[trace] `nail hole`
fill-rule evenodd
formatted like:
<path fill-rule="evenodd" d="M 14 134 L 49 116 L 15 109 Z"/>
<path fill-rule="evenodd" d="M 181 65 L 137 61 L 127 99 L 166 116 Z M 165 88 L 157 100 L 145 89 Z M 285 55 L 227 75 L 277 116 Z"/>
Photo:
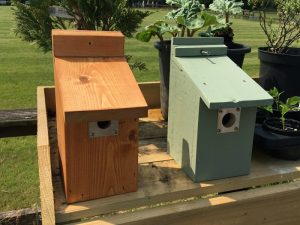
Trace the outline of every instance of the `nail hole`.
<path fill-rule="evenodd" d="M 89 46 L 90 45 L 93 43 L 89 42 Z"/>

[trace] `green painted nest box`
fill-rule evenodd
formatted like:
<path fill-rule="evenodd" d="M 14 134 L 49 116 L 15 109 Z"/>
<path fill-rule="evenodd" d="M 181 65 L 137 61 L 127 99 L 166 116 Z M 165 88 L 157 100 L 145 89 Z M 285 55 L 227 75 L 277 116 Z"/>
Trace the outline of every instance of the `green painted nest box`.
<path fill-rule="evenodd" d="M 224 178 L 249 174 L 256 113 L 256 107 L 272 104 L 272 97 L 241 69 L 227 57 L 227 49 L 222 38 L 173 38 L 172 43 L 170 77 L 169 110 L 168 133 L 168 148 L 170 154 L 194 182 Z"/>

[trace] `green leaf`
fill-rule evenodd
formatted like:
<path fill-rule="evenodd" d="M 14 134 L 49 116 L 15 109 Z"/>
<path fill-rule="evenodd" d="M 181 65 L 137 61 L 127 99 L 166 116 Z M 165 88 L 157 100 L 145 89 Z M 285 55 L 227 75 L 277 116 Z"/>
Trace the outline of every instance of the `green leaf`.
<path fill-rule="evenodd" d="M 300 101 L 300 97 L 298 96 L 293 96 L 295 97 L 288 98 L 286 101 L 287 105 L 292 106 L 298 105 L 299 106 Z"/>
<path fill-rule="evenodd" d="M 214 25 L 218 25 L 219 23 L 219 22 L 216 16 L 208 13 L 206 12 L 202 12 L 201 14 L 201 18 L 204 22 L 203 27 L 211 26 Z"/>
<path fill-rule="evenodd" d="M 273 113 L 273 109 L 272 105 L 270 105 L 262 107 L 263 109 L 271 113 L 272 115 Z"/>
<path fill-rule="evenodd" d="M 279 96 L 279 93 L 277 88 L 276 87 L 272 87 L 274 88 L 270 89 L 268 93 L 274 98 Z"/>
<path fill-rule="evenodd" d="M 173 35 L 174 36 L 176 36 L 179 31 L 180 33 L 180 29 L 176 26 L 172 26 L 168 24 L 164 21 L 156 21 L 156 22 L 150 25 L 145 27 L 142 31 L 137 33 L 136 38 L 137 39 L 141 41 L 148 42 L 151 38 L 153 36 L 158 36 L 161 41 L 163 41 L 163 35 L 167 33 L 169 33 Z"/>
<path fill-rule="evenodd" d="M 149 42 L 152 36 L 153 36 L 153 32 L 145 30 L 144 31 L 138 32 L 136 35 L 136 39 L 144 42 Z"/>
<path fill-rule="evenodd" d="M 281 103 L 283 104 L 280 105 L 281 113 L 282 117 L 284 117 L 286 113 L 290 111 L 290 107 L 286 104 Z"/>

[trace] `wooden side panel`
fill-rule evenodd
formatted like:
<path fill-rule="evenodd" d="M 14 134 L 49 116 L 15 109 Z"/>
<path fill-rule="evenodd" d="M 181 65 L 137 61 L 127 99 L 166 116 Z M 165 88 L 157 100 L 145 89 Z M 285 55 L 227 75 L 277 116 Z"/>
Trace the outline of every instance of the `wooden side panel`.
<path fill-rule="evenodd" d="M 152 109 L 156 108 L 160 108 L 160 82 L 158 81 L 156 82 L 145 82 L 139 83 L 139 87 L 147 103 L 148 107 Z"/>
<path fill-rule="evenodd" d="M 49 112 L 55 113 L 56 111 L 55 93 L 55 88 L 50 86 L 49 87 L 45 87 L 44 90 L 45 94 L 46 106 L 48 112 L 51 111 Z"/>
<path fill-rule="evenodd" d="M 67 141 L 65 137 L 65 123 L 63 109 L 62 110 L 61 96 L 59 90 L 59 84 L 56 80 L 56 76 L 55 79 L 55 86 L 56 84 L 55 93 L 56 111 L 57 131 L 57 137 L 58 147 L 60 158 L 61 164 L 61 170 L 64 182 L 64 187 L 66 191 L 67 185 L 67 172 L 68 168 L 66 162 L 66 141 Z"/>
<path fill-rule="evenodd" d="M 120 57 L 124 56 L 124 37 L 121 32 L 105 31 L 94 31 L 60 30 L 52 30 L 52 37 L 53 53 L 55 57 L 108 57 L 106 56 L 115 57 Z"/>
<path fill-rule="evenodd" d="M 40 187 L 40 195 L 41 201 L 42 217 L 43 225 L 55 225 L 55 213 L 54 208 L 53 189 L 51 168 L 50 155 L 49 138 L 48 131 L 47 114 L 45 98 L 44 89 L 43 87 L 39 87 L 37 91 L 37 107 L 38 113 L 37 140 L 38 162 L 39 169 Z"/>
<path fill-rule="evenodd" d="M 135 191 L 137 190 L 138 146 L 138 123 L 136 118 L 135 120 L 119 121 L 119 134 L 114 136 L 100 137 L 92 138 L 88 137 L 88 123 L 77 123 L 67 124 L 66 129 L 67 146 L 66 150 L 67 176 L 68 177 L 66 189 L 67 202 L 76 202 L 124 193 Z"/>
<path fill-rule="evenodd" d="M 298 182 L 254 189 L 247 191 L 241 191 L 213 198 L 196 200 L 189 203 L 174 204 L 164 207 L 159 207 L 152 209 L 143 210 L 138 212 L 123 214 L 115 216 L 103 218 L 94 221 L 78 223 L 76 224 L 93 225 L 113 225 L 117 224 L 136 225 L 150 225 L 155 224 L 166 225 L 170 224 L 175 225 L 197 225 L 201 224 L 210 225 L 220 224 L 225 225 L 296 225 L 300 224 L 300 216 L 299 212 L 300 204 L 300 182 Z"/>

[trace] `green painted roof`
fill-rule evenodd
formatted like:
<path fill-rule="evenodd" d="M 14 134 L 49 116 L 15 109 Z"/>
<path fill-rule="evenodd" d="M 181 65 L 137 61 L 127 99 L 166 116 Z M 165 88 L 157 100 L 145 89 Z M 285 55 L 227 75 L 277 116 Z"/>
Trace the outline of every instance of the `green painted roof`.
<path fill-rule="evenodd" d="M 175 57 L 175 61 L 179 68 L 183 69 L 187 73 L 191 80 L 199 89 L 201 97 L 209 109 L 231 108 L 238 107 L 253 107 L 273 104 L 273 98 L 262 88 L 247 74 L 226 56 L 214 56 L 202 57 L 197 56 L 195 57 Z M 176 50 L 178 46 L 174 46 Z"/>

